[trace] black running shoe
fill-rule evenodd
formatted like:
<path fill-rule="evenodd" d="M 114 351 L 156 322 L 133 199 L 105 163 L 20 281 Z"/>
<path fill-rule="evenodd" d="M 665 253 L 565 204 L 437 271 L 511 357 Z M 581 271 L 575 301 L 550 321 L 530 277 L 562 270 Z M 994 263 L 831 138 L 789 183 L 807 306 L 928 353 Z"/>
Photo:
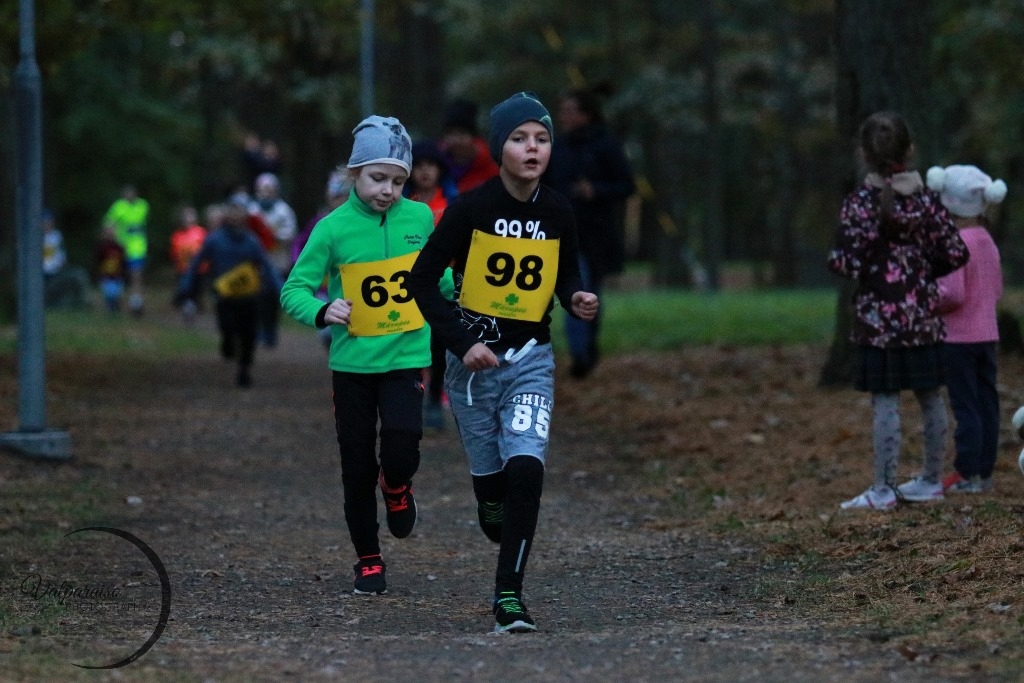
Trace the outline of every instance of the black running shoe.
<path fill-rule="evenodd" d="M 405 538 L 411 533 L 417 520 L 417 510 L 411 482 L 394 489 L 388 487 L 381 472 L 379 483 L 383 496 L 386 508 L 386 518 L 388 527 L 392 535 L 397 538 Z"/>
<path fill-rule="evenodd" d="M 386 566 L 380 555 L 374 555 L 361 558 L 353 567 L 355 574 L 353 593 L 359 595 L 368 595 L 372 594 L 383 595 L 387 593 L 385 572 Z"/>
<path fill-rule="evenodd" d="M 478 516 L 480 527 L 487 538 L 496 543 L 500 543 L 504 516 L 504 507 L 502 502 L 478 502 Z"/>
<path fill-rule="evenodd" d="M 519 633 L 536 631 L 536 625 L 519 596 L 513 592 L 509 591 L 500 593 L 496 599 L 494 605 L 495 626 L 494 631 L 499 633 L 512 632 Z"/>

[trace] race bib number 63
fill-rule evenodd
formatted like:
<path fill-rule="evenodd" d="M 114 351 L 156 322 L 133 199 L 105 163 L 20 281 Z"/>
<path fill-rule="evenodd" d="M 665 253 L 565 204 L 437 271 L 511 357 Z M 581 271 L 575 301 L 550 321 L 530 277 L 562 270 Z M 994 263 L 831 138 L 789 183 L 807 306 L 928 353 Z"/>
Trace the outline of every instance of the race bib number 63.
<path fill-rule="evenodd" d="M 462 306 L 482 314 L 534 322 L 540 322 L 554 294 L 558 268 L 559 239 L 546 240 L 503 237 L 477 231 L 473 232 L 471 244 L 468 254 L 460 300 Z"/>
<path fill-rule="evenodd" d="M 419 251 L 402 256 L 373 262 L 342 264 L 339 268 L 344 296 L 353 302 L 348 330 L 350 336 L 379 336 L 411 331 L 423 328 L 426 322 L 406 287 L 406 280 Z"/>

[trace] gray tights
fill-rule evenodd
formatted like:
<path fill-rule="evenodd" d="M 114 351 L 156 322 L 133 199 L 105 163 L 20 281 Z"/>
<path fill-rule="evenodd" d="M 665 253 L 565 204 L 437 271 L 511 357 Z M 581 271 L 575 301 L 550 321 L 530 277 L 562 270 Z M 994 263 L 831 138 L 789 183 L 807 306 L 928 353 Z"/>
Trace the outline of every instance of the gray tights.
<path fill-rule="evenodd" d="M 901 432 L 899 410 L 899 393 L 873 393 L 872 397 L 873 415 L 874 470 L 874 488 L 895 487 L 898 462 L 901 448 Z M 915 390 L 914 394 L 921 408 L 923 420 L 924 454 L 923 468 L 919 476 L 932 483 L 938 482 L 942 470 L 947 429 L 947 413 L 940 389 L 928 390 Z"/>

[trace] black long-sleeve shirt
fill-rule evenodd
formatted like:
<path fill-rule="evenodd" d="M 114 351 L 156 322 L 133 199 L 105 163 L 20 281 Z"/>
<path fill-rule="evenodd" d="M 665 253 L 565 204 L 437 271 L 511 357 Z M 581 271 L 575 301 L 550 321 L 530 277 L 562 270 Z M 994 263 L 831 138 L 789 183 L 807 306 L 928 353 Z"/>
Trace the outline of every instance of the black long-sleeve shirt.
<path fill-rule="evenodd" d="M 449 206 L 415 262 L 407 282 L 407 286 L 432 330 L 449 350 L 461 359 L 474 344 L 484 342 L 497 355 L 511 348 L 520 348 L 532 338 L 542 344 L 550 341 L 551 311 L 555 302 L 549 302 L 541 321 L 534 322 L 496 316 L 466 308 L 459 304 L 473 231 L 503 236 L 519 231 L 518 239 L 535 239 L 542 234 L 544 239 L 559 239 L 558 270 L 554 293 L 563 307 L 571 312 L 571 296 L 582 288 L 578 264 L 578 242 L 572 209 L 565 197 L 541 184 L 529 201 L 523 202 L 508 194 L 500 178 L 496 177 L 455 199 Z M 450 302 L 441 295 L 438 285 L 445 268 L 452 266 L 455 288 L 455 302 Z"/>

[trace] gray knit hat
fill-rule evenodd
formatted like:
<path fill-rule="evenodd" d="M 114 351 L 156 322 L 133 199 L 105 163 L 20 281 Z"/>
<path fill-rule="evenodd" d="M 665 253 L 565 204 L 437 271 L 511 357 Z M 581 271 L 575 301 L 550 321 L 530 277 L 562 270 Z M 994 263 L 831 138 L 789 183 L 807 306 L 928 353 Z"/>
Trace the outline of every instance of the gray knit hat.
<path fill-rule="evenodd" d="M 403 125 L 396 118 L 371 115 L 358 124 L 353 131 L 354 141 L 351 155 L 346 168 L 356 168 L 376 163 L 386 163 L 400 166 L 407 172 L 411 171 L 412 149 L 411 139 Z"/>
<path fill-rule="evenodd" d="M 548 111 L 533 92 L 519 92 L 491 108 L 490 116 L 489 150 L 492 158 L 500 165 L 502 149 L 510 134 L 520 125 L 528 121 L 536 121 L 544 126 L 553 141 L 553 126 L 552 119 Z"/>

